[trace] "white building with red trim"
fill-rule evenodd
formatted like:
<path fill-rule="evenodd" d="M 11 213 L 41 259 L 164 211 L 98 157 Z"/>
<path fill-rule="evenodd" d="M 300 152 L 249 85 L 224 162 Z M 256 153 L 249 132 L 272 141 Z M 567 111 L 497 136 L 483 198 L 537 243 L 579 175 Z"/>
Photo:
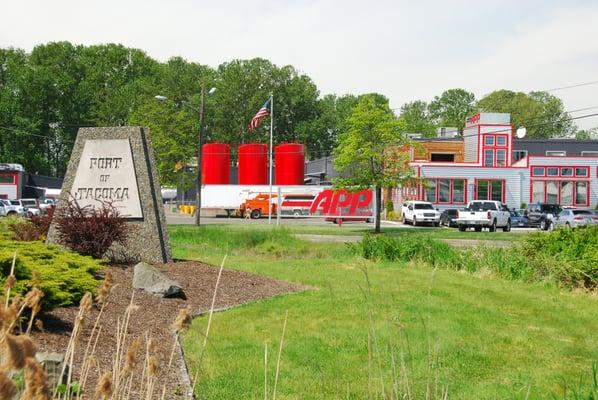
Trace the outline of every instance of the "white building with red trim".
<path fill-rule="evenodd" d="M 428 182 L 415 188 L 404 188 L 393 191 L 393 202 L 399 204 L 408 199 L 413 199 L 429 201 L 441 208 L 462 207 L 472 200 L 497 200 L 503 202 L 512 208 L 519 208 L 522 203 L 557 203 L 563 206 L 584 207 L 595 207 L 598 202 L 598 156 L 592 155 L 577 156 L 536 154 L 529 154 L 518 160 L 513 160 L 514 128 L 510 121 L 510 115 L 499 113 L 480 113 L 468 119 L 463 134 L 463 162 L 447 162 L 413 161 L 410 165 L 417 170 L 417 175 Z"/>

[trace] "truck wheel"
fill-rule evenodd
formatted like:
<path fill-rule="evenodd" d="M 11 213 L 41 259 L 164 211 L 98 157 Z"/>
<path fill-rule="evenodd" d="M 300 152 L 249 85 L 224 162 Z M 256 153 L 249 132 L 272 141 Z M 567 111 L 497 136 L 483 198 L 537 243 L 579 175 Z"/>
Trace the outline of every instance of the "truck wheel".
<path fill-rule="evenodd" d="M 406 225 L 407 224 L 404 214 L 402 217 L 402 224 Z"/>
<path fill-rule="evenodd" d="M 261 211 L 257 209 L 251 211 L 251 218 L 254 219 L 259 219 L 261 216 Z"/>
<path fill-rule="evenodd" d="M 493 220 L 492 224 L 489 228 L 489 231 L 492 232 L 496 232 L 496 220 Z"/>
<path fill-rule="evenodd" d="M 465 232 L 466 230 L 466 226 L 464 225 L 459 225 L 458 228 L 460 232 Z"/>
<path fill-rule="evenodd" d="M 482 227 L 480 226 L 475 226 L 475 228 L 474 228 L 476 232 L 480 232 L 482 231 Z"/>
<path fill-rule="evenodd" d="M 510 219 L 509 219 L 506 226 L 503 227 L 503 231 L 506 232 L 510 232 L 511 230 L 511 223 Z"/>

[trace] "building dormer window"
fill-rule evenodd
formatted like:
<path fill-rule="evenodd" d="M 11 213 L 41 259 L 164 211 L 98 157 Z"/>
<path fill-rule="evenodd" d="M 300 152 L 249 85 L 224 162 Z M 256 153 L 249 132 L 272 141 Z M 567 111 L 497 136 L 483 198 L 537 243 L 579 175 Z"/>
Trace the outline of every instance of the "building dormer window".
<path fill-rule="evenodd" d="M 500 134 L 484 134 L 483 159 L 483 166 L 500 167 L 507 167 L 507 162 L 508 140 L 508 135 Z"/>

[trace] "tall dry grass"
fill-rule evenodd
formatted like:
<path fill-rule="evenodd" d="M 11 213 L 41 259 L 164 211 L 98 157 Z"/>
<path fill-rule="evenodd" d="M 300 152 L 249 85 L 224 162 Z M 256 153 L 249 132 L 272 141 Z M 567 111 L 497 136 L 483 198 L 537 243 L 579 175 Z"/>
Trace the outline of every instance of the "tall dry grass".
<path fill-rule="evenodd" d="M 53 388 L 48 387 L 49 380 L 44 368 L 35 358 L 37 349 L 30 335 L 33 326 L 41 326 L 35 322 L 40 311 L 43 294 L 36 286 L 24 296 L 10 294 L 17 281 L 14 275 L 15 253 L 11 271 L 5 282 L 4 288 L 5 298 L 0 301 L 0 400 L 77 400 L 90 399 L 117 400 L 142 399 L 147 400 L 168 398 L 167 387 L 165 383 L 158 389 L 159 378 L 171 372 L 180 333 L 188 327 L 191 321 L 192 309 L 188 307 L 180 310 L 172 325 L 173 342 L 167 364 L 160 360 L 157 341 L 146 332 L 140 337 L 133 337 L 128 333 L 132 316 L 137 310 L 134 292 L 122 316 L 118 317 L 113 333 L 116 341 L 110 367 L 101 371 L 97 355 L 100 334 L 110 328 L 103 326 L 103 319 L 108 309 L 109 300 L 114 284 L 112 274 L 108 271 L 94 298 L 89 292 L 84 295 L 78 309 L 64 354 L 64 360 L 60 375 L 62 383 Z M 84 327 L 88 323 L 93 306 L 99 307 L 99 312 L 94 321 L 88 338 L 83 337 Z M 210 315 L 214 312 L 217 291 L 224 264 L 223 260 L 212 299 Z M 99 378 L 94 388 L 89 388 L 89 378 L 95 371 Z M 23 375 L 24 386 L 19 388 L 16 383 L 18 374 Z M 25 331 L 21 326 L 21 319 L 28 317 Z M 209 328 L 203 343 L 206 347 Z M 82 357 L 82 363 L 74 362 Z M 87 338 L 87 345 L 81 345 Z"/>

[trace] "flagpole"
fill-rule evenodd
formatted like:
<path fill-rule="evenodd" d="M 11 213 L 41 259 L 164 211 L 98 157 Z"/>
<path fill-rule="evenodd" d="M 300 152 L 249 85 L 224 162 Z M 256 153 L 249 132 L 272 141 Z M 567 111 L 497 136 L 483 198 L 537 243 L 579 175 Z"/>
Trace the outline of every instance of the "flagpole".
<path fill-rule="evenodd" d="M 272 175 L 273 169 L 273 119 L 274 109 L 273 98 L 273 94 L 271 94 L 270 99 L 270 115 L 271 119 L 270 124 L 270 136 L 269 167 L 269 204 L 268 223 L 270 226 L 272 218 L 272 194 L 273 192 L 272 187 L 273 173 Z M 279 210 L 276 211 L 279 212 Z"/>

